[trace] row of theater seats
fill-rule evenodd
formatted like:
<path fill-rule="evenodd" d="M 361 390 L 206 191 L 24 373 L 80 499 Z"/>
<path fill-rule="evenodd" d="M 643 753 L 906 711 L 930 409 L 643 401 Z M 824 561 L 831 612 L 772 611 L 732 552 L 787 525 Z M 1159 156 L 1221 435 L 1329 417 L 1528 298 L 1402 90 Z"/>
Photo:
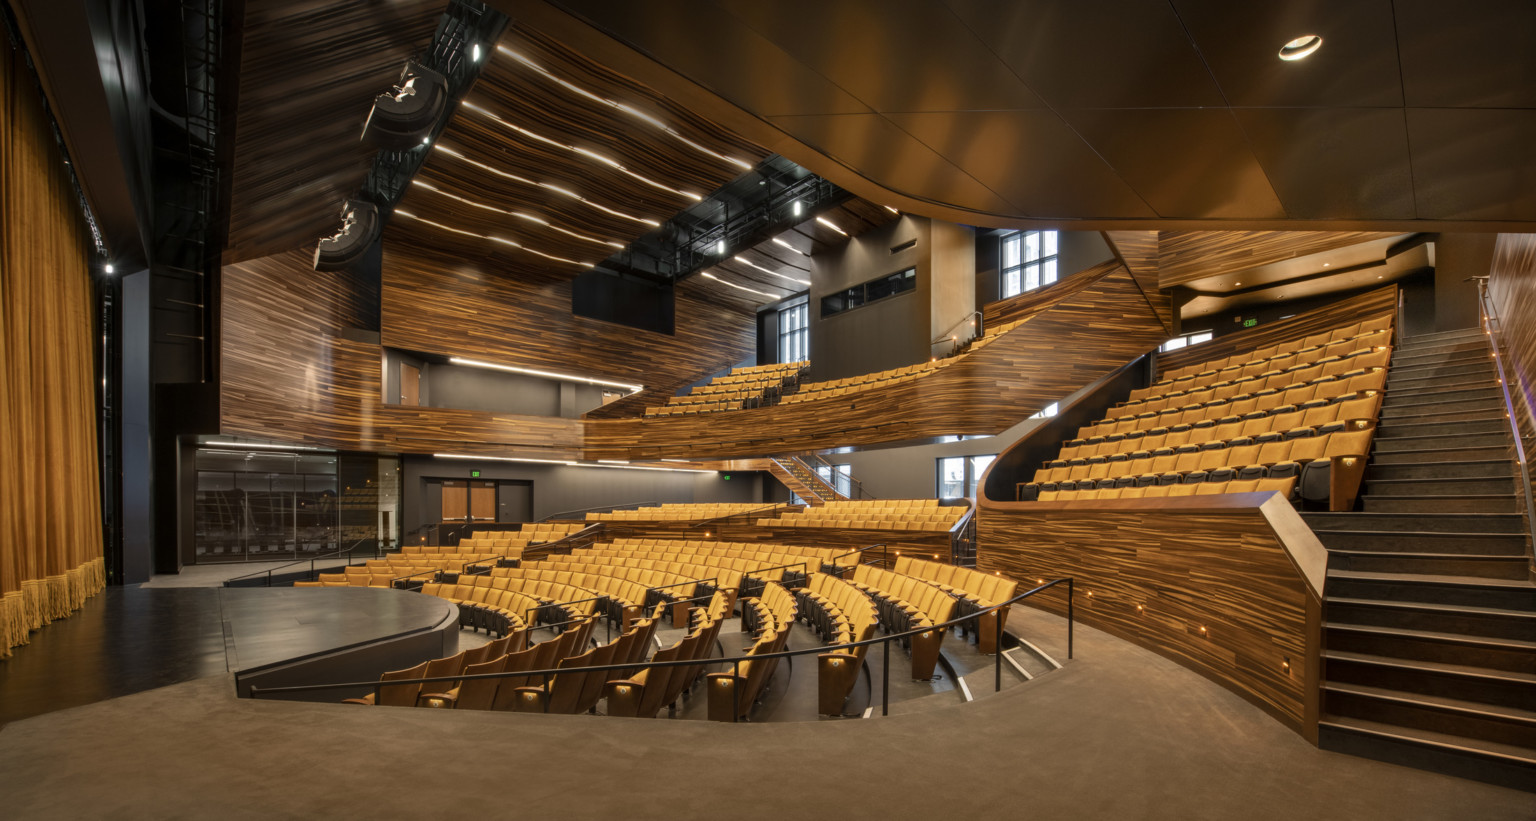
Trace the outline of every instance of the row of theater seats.
<path fill-rule="evenodd" d="M 293 587 L 365 587 L 386 588 L 393 587 L 396 579 L 420 574 L 435 573 L 439 568 L 433 564 L 406 564 L 396 565 L 371 559 L 367 564 L 347 566 L 337 572 L 319 573 L 314 581 L 295 581 Z"/>
<path fill-rule="evenodd" d="M 1293 496 L 1299 483 L 1296 477 L 1237 480 L 1216 480 L 1183 484 L 1143 486 L 1112 486 L 1062 490 L 1045 490 L 1040 493 L 1039 501 L 1068 501 L 1217 495 L 1231 493 L 1249 493 L 1253 492 L 1278 493 L 1288 499 Z"/>
<path fill-rule="evenodd" d="M 650 661 L 658 663 L 682 662 L 701 660 L 699 665 L 651 666 L 637 670 L 615 671 L 619 674 L 608 681 L 605 688 L 607 713 L 611 716 L 655 718 L 661 707 L 675 703 L 682 693 L 693 685 L 704 670 L 703 660 L 709 658 L 714 647 L 722 624 L 733 613 L 726 593 L 717 592 L 707 606 L 694 609 L 687 634 L 672 645 L 656 651 Z"/>
<path fill-rule="evenodd" d="M 968 509 L 965 505 L 942 505 L 938 499 L 918 499 L 914 500 L 880 500 L 832 501 L 820 506 L 807 507 L 797 512 L 787 512 L 778 516 L 757 519 L 757 525 L 761 527 L 809 527 L 925 531 L 933 532 L 948 531 L 961 519 Z"/>
<path fill-rule="evenodd" d="M 459 547 L 463 549 L 494 549 L 506 547 L 515 547 L 519 548 L 529 545 L 561 540 L 585 528 L 585 524 L 569 522 L 535 522 L 525 524 L 515 531 L 482 531 L 460 540 Z"/>
<path fill-rule="evenodd" d="M 750 658 L 728 671 L 709 674 L 706 678 L 709 719 L 717 721 L 733 721 L 746 716 L 758 699 L 778 666 L 779 658 Z M 741 598 L 743 630 L 754 634 L 755 640 L 743 655 L 753 657 L 774 654 L 784 650 L 797 613 L 797 600 L 780 584 L 767 582 L 757 598 Z"/>
<path fill-rule="evenodd" d="M 901 555 L 897 560 L 893 569 L 897 573 L 924 580 L 957 599 L 953 619 L 973 615 L 1006 602 L 1017 593 L 1017 582 L 1004 578 L 999 574 L 989 575 L 973 569 Z M 974 629 L 980 653 L 990 654 L 998 651 L 996 640 L 999 630 L 1005 627 L 1008 607 L 983 614 Z"/>
<path fill-rule="evenodd" d="M 891 633 L 903 632 L 944 623 L 953 617 L 956 599 L 936 586 L 915 577 L 867 565 L 859 565 L 854 571 L 851 583 L 875 602 L 881 626 Z M 941 628 L 918 634 L 907 641 L 911 655 L 911 677 L 917 680 L 931 680 L 946 630 Z"/>
<path fill-rule="evenodd" d="M 1242 351 L 1219 360 L 1209 360 L 1166 371 L 1159 382 L 1147 389 L 1143 395 L 1152 395 L 1163 392 L 1160 387 L 1199 377 L 1228 377 L 1256 363 L 1272 361 L 1289 355 L 1322 349 L 1331 344 L 1354 339 L 1366 338 L 1375 333 L 1392 330 L 1393 315 L 1384 314 L 1357 322 L 1299 337 L 1250 351 Z M 1131 394 L 1131 400 L 1140 398 L 1136 391 Z"/>
<path fill-rule="evenodd" d="M 801 618 L 821 635 L 829 650 L 818 655 L 819 713 L 823 715 L 840 715 L 847 699 L 856 683 L 868 646 L 845 647 L 872 638 L 879 623 L 878 611 L 872 600 L 861 590 L 839 577 L 822 573 L 813 573 L 809 578 L 806 586 L 796 592 Z"/>
<path fill-rule="evenodd" d="M 593 614 L 603 597 L 592 590 L 554 581 L 481 574 L 460 576 L 454 582 L 426 582 L 421 589 L 422 594 L 437 596 L 458 605 L 461 625 L 503 634 L 540 623 L 555 624 L 576 620 Z M 617 607 L 633 606 L 632 602 L 620 600 Z"/>
<path fill-rule="evenodd" d="M 1022 320 L 1000 326 L 971 342 L 969 348 L 958 355 L 893 369 L 832 380 L 802 383 L 796 392 L 783 397 L 779 404 L 791 404 L 850 394 L 870 389 L 886 387 L 907 382 L 938 371 L 963 361 L 965 357 L 985 347 L 1004 333 L 1021 324 Z"/>
<path fill-rule="evenodd" d="M 588 522 L 605 521 L 695 521 L 720 518 L 762 510 L 768 506 L 761 503 L 670 503 L 629 510 L 618 510 L 603 512 L 589 512 L 584 516 Z"/>
<path fill-rule="evenodd" d="M 410 679 L 437 678 L 472 674 L 470 669 L 511 653 L 516 653 L 529 649 L 527 631 L 517 631 L 487 643 L 478 648 L 461 652 L 453 656 L 423 662 L 412 668 L 384 673 L 379 681 L 386 682 Z M 420 706 L 463 706 L 470 709 L 491 709 L 491 705 L 474 706 L 467 700 L 461 705 L 456 704 L 459 693 L 449 695 L 436 691 L 448 691 L 454 688 L 431 684 L 431 690 L 427 692 L 428 684 L 382 686 L 376 693 L 360 698 L 345 699 L 344 703 L 368 705 L 416 707 Z M 558 646 L 558 642 L 546 642 L 539 646 L 548 654 Z M 580 631 L 568 631 L 567 643 L 575 639 Z"/>
<path fill-rule="evenodd" d="M 731 410 L 749 406 L 761 401 L 765 393 L 797 380 L 809 366 L 808 360 L 732 369 L 729 375 L 716 378 L 691 390 L 688 394 L 670 397 L 665 405 L 647 408 L 644 416 L 665 416 Z"/>

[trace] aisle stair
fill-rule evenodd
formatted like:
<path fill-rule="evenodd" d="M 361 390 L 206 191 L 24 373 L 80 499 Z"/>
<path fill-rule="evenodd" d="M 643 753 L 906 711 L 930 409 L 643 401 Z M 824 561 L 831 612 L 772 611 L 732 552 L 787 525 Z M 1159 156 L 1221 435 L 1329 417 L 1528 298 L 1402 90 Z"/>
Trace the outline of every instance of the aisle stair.
<path fill-rule="evenodd" d="M 1394 353 L 1371 459 L 1356 512 L 1303 514 L 1330 554 L 1325 592 L 1320 747 L 1536 792 L 1536 588 L 1530 578 L 1530 544 L 1512 439 L 1490 347 L 1479 328 L 1407 338 Z"/>

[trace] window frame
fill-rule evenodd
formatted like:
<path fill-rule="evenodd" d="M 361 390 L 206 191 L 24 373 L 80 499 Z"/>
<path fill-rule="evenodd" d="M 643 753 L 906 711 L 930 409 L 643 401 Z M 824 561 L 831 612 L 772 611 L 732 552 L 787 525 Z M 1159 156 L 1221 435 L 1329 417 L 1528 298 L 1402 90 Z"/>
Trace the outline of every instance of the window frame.
<path fill-rule="evenodd" d="M 1002 300 L 1053 284 L 1060 279 L 1060 232 L 1052 230 L 1020 231 L 1007 232 L 1001 236 L 999 247 L 999 288 Z M 1009 245 L 1017 245 L 1016 263 L 1009 264 Z M 1027 273 L 1032 267 L 1037 272 L 1035 284 L 1029 287 Z M 1028 239 L 1032 236 L 1036 237 L 1034 256 L 1030 257 Z M 1044 278 L 1048 266 L 1050 279 Z M 1048 245 L 1051 253 L 1046 253 Z"/>
<path fill-rule="evenodd" d="M 809 304 L 808 297 L 803 297 L 796 302 L 778 309 L 778 361 L 782 363 L 808 361 L 810 357 L 809 346 Z M 795 319 L 799 320 L 795 327 L 786 328 L 786 321 Z"/>
<path fill-rule="evenodd" d="M 935 498 L 969 498 L 974 500 L 979 492 L 979 484 L 981 476 L 999 454 L 969 454 L 971 455 L 943 456 L 936 458 L 936 481 Z M 960 496 L 947 496 L 944 492 L 945 483 L 945 463 L 951 460 L 963 460 L 961 484 L 964 494 Z M 987 460 L 978 465 L 978 460 Z"/>

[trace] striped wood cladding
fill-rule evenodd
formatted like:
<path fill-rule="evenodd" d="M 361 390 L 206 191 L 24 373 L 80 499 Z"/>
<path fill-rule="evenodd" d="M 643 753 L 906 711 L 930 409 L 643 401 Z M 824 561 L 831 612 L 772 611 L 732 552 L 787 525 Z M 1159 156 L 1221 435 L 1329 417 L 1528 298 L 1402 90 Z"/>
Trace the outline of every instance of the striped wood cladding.
<path fill-rule="evenodd" d="M 623 459 L 745 457 L 907 441 L 957 434 L 996 434 L 1151 349 L 1163 340 L 1164 330 L 1127 271 L 1119 266 L 981 349 L 935 373 L 899 385 L 789 405 L 684 416 L 638 419 L 589 419 L 586 424 L 585 457 Z"/>
<path fill-rule="evenodd" d="M 1496 244 L 1489 283 L 1490 299 L 1501 324 L 1500 343 L 1508 360 L 1506 365 L 1514 375 L 1511 396 L 1519 422 L 1528 461 L 1536 456 L 1536 234 L 1506 234 L 1500 235 Z M 1536 557 L 1533 557 L 1532 576 L 1536 579 Z"/>
<path fill-rule="evenodd" d="M 406 60 L 426 49 L 447 3 L 442 0 L 370 0 L 357 3 L 336 3 L 329 0 L 264 0 L 244 3 L 239 71 L 231 74 L 239 82 L 234 145 L 228 245 L 223 259 L 228 262 L 252 259 L 312 244 L 338 228 L 341 203 L 361 186 L 375 149 L 359 139 L 374 98 L 396 83 Z"/>
<path fill-rule="evenodd" d="M 382 347 L 342 336 L 352 312 L 352 285 L 344 275 L 317 273 L 310 269 L 308 253 L 297 251 L 224 267 L 222 294 L 221 431 L 309 445 L 352 450 L 424 453 L 446 451 L 563 459 L 579 455 L 581 428 L 580 420 L 381 404 Z"/>
<path fill-rule="evenodd" d="M 1172 335 L 1176 326 L 1174 321 L 1171 296 L 1159 285 L 1159 231 L 1104 231 L 1103 235 L 1118 258 L 1129 270 L 1167 331 Z"/>
<path fill-rule="evenodd" d="M 1170 352 L 1156 354 L 1159 373 L 1210 360 L 1228 357 L 1237 352 L 1252 350 L 1291 340 L 1324 330 L 1387 314 L 1396 315 L 1398 300 L 1398 285 L 1393 284 L 1347 298 L 1287 319 L 1220 336 L 1209 341 Z"/>
<path fill-rule="evenodd" d="M 1076 579 L 1075 617 L 1082 622 L 1162 654 L 1242 696 L 1315 743 L 1320 615 L 1318 592 L 1326 568 L 1326 552 L 1289 504 L 1274 494 L 1234 494 L 1214 502 L 1197 499 L 1119 500 L 1095 504 L 1068 502 L 1004 503 L 982 500 L 978 523 L 978 568 L 1026 583 L 1065 576 Z M 1041 609 L 1065 615 L 1065 596 L 1047 595 L 1030 600 Z"/>
<path fill-rule="evenodd" d="M 1222 274 L 1251 268 L 1283 260 L 1397 235 L 1392 232 L 1304 231 L 1165 231 L 1160 233 L 1158 255 L 1158 286 L 1168 288 Z"/>
<path fill-rule="evenodd" d="M 12 647 L 29 642 L 28 633 L 78 609 L 105 585 L 97 440 L 94 314 L 97 302 L 90 274 L 91 239 L 26 59 L 0 39 L 0 401 L 5 404 L 0 416 L 0 659 L 10 657 Z"/>
<path fill-rule="evenodd" d="M 1067 276 L 1054 283 L 1038 289 L 1023 292 L 1012 297 L 994 301 L 983 306 L 983 327 L 988 328 L 1027 318 L 1055 304 L 1073 296 L 1121 268 L 1117 261 L 1108 261 Z"/>

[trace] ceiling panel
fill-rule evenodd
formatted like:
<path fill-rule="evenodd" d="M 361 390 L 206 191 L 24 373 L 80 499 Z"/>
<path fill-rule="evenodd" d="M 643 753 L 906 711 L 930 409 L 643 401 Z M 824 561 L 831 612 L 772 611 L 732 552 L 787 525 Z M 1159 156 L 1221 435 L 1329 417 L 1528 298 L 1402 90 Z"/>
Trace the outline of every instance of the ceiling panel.
<path fill-rule="evenodd" d="M 1460 0 L 1451 7 L 1443 0 L 1394 0 L 1406 104 L 1417 107 L 1536 107 L 1536 4 L 1527 0 Z"/>
<path fill-rule="evenodd" d="M 1407 131 L 1402 110 L 1395 109 L 1236 109 L 1235 113 L 1254 152 L 1289 216 L 1304 219 L 1344 219 L 1349 218 L 1410 219 L 1415 216 Z"/>
<path fill-rule="evenodd" d="M 941 4 L 928 0 L 841 0 L 831 3 L 820 0 L 719 0 L 720 4 L 802 62 L 879 112 L 996 110 L 1043 107 L 1043 102 L 1006 66 L 978 41 L 973 31 Z"/>
<path fill-rule="evenodd" d="M 1233 2 L 1229 0 L 1172 0 L 1173 5 L 1209 66 L 1230 106 L 1401 106 L 1403 102 L 1391 0 L 1294 0 L 1290 2 Z M 1289 40 L 1308 34 L 1321 35 L 1324 46 L 1305 60 L 1290 62 L 1278 60 L 1278 52 Z"/>
<path fill-rule="evenodd" d="M 969 112 L 950 114 L 893 114 L 888 117 L 899 127 L 973 176 L 991 179 L 993 190 L 1013 206 L 1016 213 L 1044 217 L 1096 208 L 1103 216 L 1132 217 L 1153 217 L 1155 213 L 1054 111 Z"/>
<path fill-rule="evenodd" d="M 1221 94 L 1166 0 L 1137 0 L 1112 4 L 1074 0 L 1027 0 L 1000 4 L 992 0 L 946 0 L 946 5 L 1035 92 L 1056 108 L 1222 106 Z"/>
<path fill-rule="evenodd" d="M 1161 110 L 1086 110 L 1063 112 L 1064 116 L 1162 218 L 1256 219 L 1285 217 L 1284 211 L 1231 112 L 1223 109 L 1192 110 L 1169 109 Z"/>
<path fill-rule="evenodd" d="M 1536 111 L 1511 109 L 1409 109 L 1408 114 L 1409 136 L 1413 151 L 1415 186 L 1419 216 L 1434 219 L 1536 220 Z"/>
<path fill-rule="evenodd" d="M 958 168 L 951 160 L 937 153 L 879 114 L 826 116 L 774 117 L 772 121 L 810 146 L 868 178 L 878 180 L 892 190 L 981 211 L 1009 211 L 1010 204 Z"/>

